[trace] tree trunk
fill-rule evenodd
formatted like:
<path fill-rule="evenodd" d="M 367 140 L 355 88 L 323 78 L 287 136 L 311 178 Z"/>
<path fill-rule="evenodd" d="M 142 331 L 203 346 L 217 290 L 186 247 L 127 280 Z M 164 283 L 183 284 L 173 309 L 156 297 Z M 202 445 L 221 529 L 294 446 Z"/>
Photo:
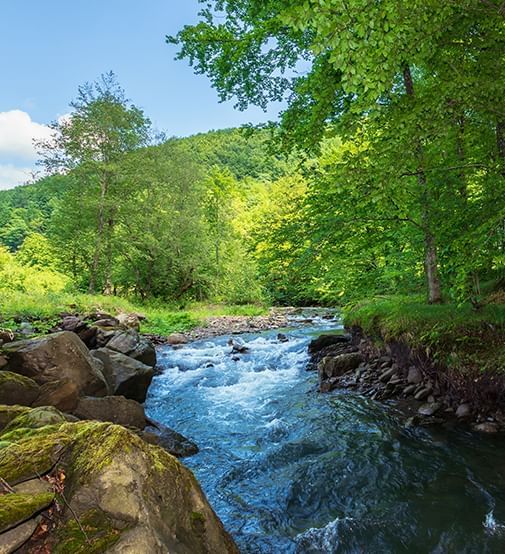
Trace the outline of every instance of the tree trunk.
<path fill-rule="evenodd" d="M 100 200 L 98 209 L 97 222 L 97 232 L 95 244 L 95 249 L 90 275 L 90 280 L 88 290 L 90 294 L 96 293 L 96 289 L 98 278 L 98 273 L 100 265 L 104 230 L 105 203 L 108 185 L 106 176 L 105 175 L 101 182 Z"/>
<path fill-rule="evenodd" d="M 419 186 L 421 190 L 421 206 L 422 226 L 424 234 L 425 252 L 424 266 L 428 292 L 428 299 L 429 303 L 441 303 L 442 299 L 441 292 L 441 285 L 438 270 L 438 259 L 435 238 L 431 229 L 430 199 L 426 174 L 424 167 L 424 154 L 421 142 L 418 139 L 414 141 L 416 145 L 415 152 L 418 162 L 417 177 Z M 413 80 L 409 65 L 405 65 L 403 69 L 403 79 L 406 92 L 409 97 L 414 98 L 415 94 Z"/>
<path fill-rule="evenodd" d="M 505 176 L 505 121 L 501 120 L 497 120 L 495 131 L 496 135 L 496 140 L 498 156 L 500 162 L 502 166 L 500 171 L 503 176 Z"/>

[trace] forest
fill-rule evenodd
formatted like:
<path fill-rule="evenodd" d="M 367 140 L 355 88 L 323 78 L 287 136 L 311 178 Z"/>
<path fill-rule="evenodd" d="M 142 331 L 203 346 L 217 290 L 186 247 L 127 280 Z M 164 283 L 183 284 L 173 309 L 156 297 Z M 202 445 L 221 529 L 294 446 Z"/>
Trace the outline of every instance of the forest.
<path fill-rule="evenodd" d="M 202 300 L 236 303 L 313 304 L 334 305 L 376 295 L 421 294 L 430 302 L 481 303 L 483 293 L 499 290 L 505 277 L 505 111 L 503 105 L 503 15 L 495 4 L 473 0 L 459 3 L 417 2 L 404 9 L 389 1 L 365 12 L 354 1 L 350 12 L 340 13 L 337 2 L 216 2 L 224 17 L 204 9 L 200 23 L 166 39 L 179 45 L 179 58 L 187 58 L 197 71 L 208 75 L 224 100 L 235 97 L 239 108 L 287 97 L 288 104 L 279 121 L 259 128 L 216 131 L 181 139 L 156 135 L 147 116 L 125 94 L 113 73 L 104 74 L 94 83 L 83 84 L 71 102 L 72 116 L 53 125 L 54 137 L 37 147 L 47 178 L 0 194 L 1 288 L 12 289 L 76 290 L 171 302 Z"/>

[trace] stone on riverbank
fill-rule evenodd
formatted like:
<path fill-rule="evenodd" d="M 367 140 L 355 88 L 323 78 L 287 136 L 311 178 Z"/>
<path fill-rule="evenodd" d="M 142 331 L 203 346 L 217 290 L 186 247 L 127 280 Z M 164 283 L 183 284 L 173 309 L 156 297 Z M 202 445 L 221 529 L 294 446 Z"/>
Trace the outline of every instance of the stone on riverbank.
<path fill-rule="evenodd" d="M 136 360 L 146 365 L 153 367 L 156 365 L 156 352 L 154 346 L 150 341 L 143 337 L 136 330 L 130 330 L 126 331 L 118 332 L 107 342 L 107 348 L 116 351 Z"/>
<path fill-rule="evenodd" d="M 238 550 L 208 503 L 192 473 L 164 450 L 147 444 L 133 433 L 119 426 L 106 423 L 78 422 L 43 429 L 0 450 L 0 473 L 11 486 L 20 481 L 20 467 L 34 466 L 41 477 L 51 471 L 56 460 L 59 474 L 63 471 L 66 503 L 62 505 L 57 528 L 41 539 L 37 547 L 42 551 L 53 551 L 56 545 L 61 552 L 114 552 L 119 553 L 170 552 L 238 554 Z M 37 499 L 36 494 L 25 495 L 31 506 Z M 40 509 L 52 501 L 52 493 L 40 505 Z M 86 529 L 87 538 L 80 531 L 76 518 Z M 8 494 L 0 497 L 0 507 L 4 498 L 18 495 Z"/>
<path fill-rule="evenodd" d="M 312 340 L 309 344 L 309 353 L 314 354 L 327 347 L 339 344 L 348 344 L 350 341 L 350 337 L 347 335 L 322 335 L 317 338 Z"/>
<path fill-rule="evenodd" d="M 145 401 L 148 388 L 152 380 L 154 373 L 153 368 L 140 362 L 126 355 L 106 347 L 91 351 L 91 355 L 103 364 L 103 374 L 108 384 L 109 388 L 111 394 L 121 396 L 141 402 Z"/>
<path fill-rule="evenodd" d="M 107 394 L 107 385 L 103 376 L 95 364 L 86 347 L 76 334 L 68 331 L 63 331 L 38 338 L 18 341 L 2 346 L 2 352 L 7 358 L 8 362 L 6 369 L 12 372 L 32 378 L 38 385 L 67 378 L 77 386 L 79 393 L 100 396 Z"/>
<path fill-rule="evenodd" d="M 30 406 L 36 400 L 39 395 L 39 387 L 36 382 L 28 377 L 7 371 L 0 370 L 0 404 L 7 405 L 17 405 Z"/>
<path fill-rule="evenodd" d="M 320 361 L 318 365 L 319 376 L 321 381 L 340 376 L 349 371 L 355 370 L 363 361 L 362 355 L 358 353 L 349 353 L 345 354 L 341 354 L 335 357 L 327 356 Z"/>
<path fill-rule="evenodd" d="M 114 423 L 120 425 L 134 427 L 143 430 L 146 425 L 146 418 L 143 406 L 136 401 L 119 396 L 110 396 L 101 398 L 85 397 L 80 399 L 78 404 L 73 414 L 80 419 L 87 420 L 95 420 Z"/>

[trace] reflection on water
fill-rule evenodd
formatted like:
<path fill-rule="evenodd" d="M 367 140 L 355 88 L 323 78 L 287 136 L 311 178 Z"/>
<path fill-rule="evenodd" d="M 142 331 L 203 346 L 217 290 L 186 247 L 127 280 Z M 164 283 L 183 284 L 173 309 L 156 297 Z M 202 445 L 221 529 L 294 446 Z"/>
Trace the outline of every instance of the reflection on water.
<path fill-rule="evenodd" d="M 176 350 L 165 346 L 158 351 L 163 373 L 154 379 L 146 405 L 149 415 L 191 438 L 201 447 L 201 453 L 184 461 L 195 473 L 214 508 L 244 553 L 382 553 L 386 552 L 433 553 L 505 553 L 505 442 L 499 437 L 483 437 L 462 431 L 404 429 L 392 408 L 344 391 L 325 395 L 317 394 L 317 375 L 305 371 L 307 342 L 327 324 L 320 320 L 314 327 L 289 331 L 289 342 L 278 342 L 276 332 L 232 338 L 243 342 L 250 350 L 234 361 L 227 337 L 201 341 Z"/>

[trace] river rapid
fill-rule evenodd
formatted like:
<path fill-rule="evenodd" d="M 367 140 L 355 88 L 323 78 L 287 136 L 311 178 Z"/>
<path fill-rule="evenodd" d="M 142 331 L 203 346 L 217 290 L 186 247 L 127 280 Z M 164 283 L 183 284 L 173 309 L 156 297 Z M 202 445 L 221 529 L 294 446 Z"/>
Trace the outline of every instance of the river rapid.
<path fill-rule="evenodd" d="M 284 331 L 290 340 L 279 342 L 276 331 L 232 337 L 249 349 L 246 353 L 232 354 L 228 336 L 198 341 L 177 349 L 165 345 L 158 350 L 159 364 L 163 371 L 153 381 L 146 404 L 148 415 L 196 441 L 202 451 L 183 462 L 194 472 L 213 507 L 244 554 L 381 553 L 505 553 L 505 440 L 498 436 L 483 436 L 461 430 L 446 430 L 442 427 L 406 429 L 393 404 L 385 405 L 343 390 L 324 395 L 317 392 L 317 374 L 306 371 L 308 341 L 325 331 L 339 332 L 340 321 L 315 318 L 310 326 L 294 319 L 292 328 Z"/>

